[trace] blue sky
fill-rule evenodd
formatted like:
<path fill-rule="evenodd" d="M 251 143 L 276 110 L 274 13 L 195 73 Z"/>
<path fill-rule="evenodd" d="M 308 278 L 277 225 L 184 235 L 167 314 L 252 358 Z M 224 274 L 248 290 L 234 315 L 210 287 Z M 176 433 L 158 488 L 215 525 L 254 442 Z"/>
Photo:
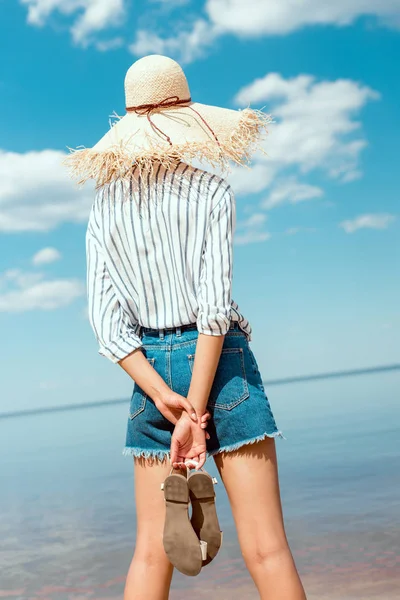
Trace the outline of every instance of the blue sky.
<path fill-rule="evenodd" d="M 235 0 L 127 2 L 123 0 L 21 0 L 1 4 L 0 33 L 2 60 L 0 75 L 0 246 L 1 410 L 7 410 L 125 396 L 130 393 L 131 383 L 121 369 L 100 356 L 86 316 L 84 234 L 93 188 L 89 185 L 80 190 L 70 181 L 60 162 L 68 147 L 92 146 L 108 128 L 108 115 L 124 111 L 123 78 L 132 61 L 148 53 L 162 53 L 177 59 L 183 65 L 194 101 L 236 108 L 248 106 L 263 107 L 275 117 L 265 146 L 269 157 L 255 156 L 253 170 L 235 169 L 229 177 L 237 195 L 238 215 L 235 251 L 234 297 L 253 326 L 253 347 L 265 378 L 392 363 L 399 360 L 399 209 L 398 158 L 400 87 L 397 68 L 400 61 L 400 0 L 304 1 L 300 9 L 287 0 Z"/>

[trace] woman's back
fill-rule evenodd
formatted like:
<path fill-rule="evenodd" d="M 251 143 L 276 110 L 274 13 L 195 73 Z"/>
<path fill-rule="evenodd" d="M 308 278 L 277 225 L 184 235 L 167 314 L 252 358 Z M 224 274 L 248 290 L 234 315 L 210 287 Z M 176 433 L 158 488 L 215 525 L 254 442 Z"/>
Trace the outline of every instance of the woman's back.
<path fill-rule="evenodd" d="M 237 305 L 231 299 L 232 259 L 232 241 L 235 225 L 235 200 L 232 190 L 225 180 L 206 171 L 194 168 L 184 163 L 178 163 L 176 168 L 168 170 L 161 165 L 155 166 L 153 177 L 123 179 L 104 186 L 99 190 L 91 211 L 87 233 L 87 250 L 90 282 L 89 291 L 89 313 L 101 345 L 112 351 L 112 345 L 127 336 L 123 329 L 130 329 L 130 337 L 137 334 L 139 325 L 161 329 L 197 322 L 199 331 L 219 335 L 225 332 L 231 320 L 237 321 L 250 338 L 251 330 L 249 323 L 240 313 Z M 121 357 L 117 351 L 115 358 Z"/>

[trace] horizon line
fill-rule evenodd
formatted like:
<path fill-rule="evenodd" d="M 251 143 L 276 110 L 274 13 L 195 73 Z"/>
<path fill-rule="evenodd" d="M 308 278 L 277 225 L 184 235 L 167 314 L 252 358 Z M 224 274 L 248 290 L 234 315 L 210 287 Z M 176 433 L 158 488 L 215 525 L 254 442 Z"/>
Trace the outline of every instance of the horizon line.
<path fill-rule="evenodd" d="M 263 381 L 263 385 L 268 386 L 280 385 L 316 381 L 327 379 L 356 376 L 400 370 L 400 364 L 394 363 L 395 364 L 358 369 L 346 370 L 315 374 L 282 378 Z M 57 412 L 61 412 L 73 410 L 80 410 L 88 408 L 94 408 L 125 403 L 128 403 L 129 399 L 122 399 L 106 400 L 56 406 L 34 408 L 25 410 L 11 411 L 0 413 L 0 419 L 28 416 Z"/>

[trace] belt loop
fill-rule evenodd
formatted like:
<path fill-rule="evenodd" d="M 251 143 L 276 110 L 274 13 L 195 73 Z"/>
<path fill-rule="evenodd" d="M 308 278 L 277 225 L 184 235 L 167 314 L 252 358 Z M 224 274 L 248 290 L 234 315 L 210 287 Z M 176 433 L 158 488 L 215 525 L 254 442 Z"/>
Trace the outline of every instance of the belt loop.
<path fill-rule="evenodd" d="M 177 327 L 176 328 L 176 336 L 179 337 L 181 336 L 181 327 L 179 326 Z"/>
<path fill-rule="evenodd" d="M 159 337 L 162 341 L 164 338 L 164 329 L 159 329 Z"/>

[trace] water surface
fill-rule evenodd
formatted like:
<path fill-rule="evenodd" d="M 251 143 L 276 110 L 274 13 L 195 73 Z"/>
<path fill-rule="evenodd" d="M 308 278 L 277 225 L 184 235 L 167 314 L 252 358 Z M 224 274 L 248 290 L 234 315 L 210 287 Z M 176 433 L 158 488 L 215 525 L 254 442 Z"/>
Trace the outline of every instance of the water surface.
<path fill-rule="evenodd" d="M 276 418 L 287 439 L 277 441 L 282 499 L 287 533 L 297 565 L 311 600 L 385 599 L 400 598 L 400 527 L 399 374 L 385 374 L 352 379 L 313 383 L 300 383 L 271 389 L 269 395 Z M 120 600 L 135 541 L 135 517 L 133 497 L 132 460 L 122 455 L 128 405 L 109 406 L 0 420 L 0 466 L 1 472 L 0 521 L 1 552 L 0 598 L 15 598 L 19 600 Z M 233 600 L 258 598 L 242 560 L 225 492 L 220 484 L 217 488 L 218 511 L 224 534 L 224 544 L 216 560 L 194 579 L 175 574 L 171 595 L 172 600 L 194 599 L 208 598 Z"/>

